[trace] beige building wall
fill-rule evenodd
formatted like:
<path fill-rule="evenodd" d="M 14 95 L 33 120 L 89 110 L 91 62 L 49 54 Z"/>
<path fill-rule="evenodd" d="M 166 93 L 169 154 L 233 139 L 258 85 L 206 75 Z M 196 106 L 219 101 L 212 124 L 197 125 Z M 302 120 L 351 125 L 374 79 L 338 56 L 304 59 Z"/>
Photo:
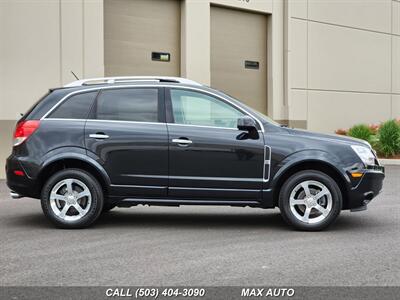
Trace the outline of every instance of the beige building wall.
<path fill-rule="evenodd" d="M 4 178 L 5 159 L 11 152 L 12 133 L 16 121 L 22 113 L 26 112 L 35 102 L 51 88 L 58 87 L 75 79 L 69 71 L 74 71 L 79 78 L 104 75 L 103 57 L 103 0 L 0 0 L 0 178 Z"/>
<path fill-rule="evenodd" d="M 332 133 L 337 128 L 347 128 L 357 123 L 376 123 L 400 116 L 399 92 L 400 78 L 400 34 L 400 2 L 396 0 L 354 0 L 344 1 L 304 0 L 292 1 L 288 0 L 288 75 L 289 115 L 290 123 L 312 130 Z"/>

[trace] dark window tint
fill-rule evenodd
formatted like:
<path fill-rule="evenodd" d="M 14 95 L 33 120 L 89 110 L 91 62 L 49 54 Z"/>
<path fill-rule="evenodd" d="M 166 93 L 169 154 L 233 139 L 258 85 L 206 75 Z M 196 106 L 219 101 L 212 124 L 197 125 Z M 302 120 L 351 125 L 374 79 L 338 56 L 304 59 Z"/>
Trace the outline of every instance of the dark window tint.
<path fill-rule="evenodd" d="M 72 96 L 66 100 L 59 106 L 55 110 L 55 111 L 50 114 L 49 118 L 75 119 L 86 119 L 88 115 L 93 102 L 96 96 L 97 92 L 91 92 L 79 94 Z"/>
<path fill-rule="evenodd" d="M 142 89 L 138 88 L 136 89 L 129 89 L 107 90 L 101 92 L 97 102 L 97 119 L 108 120 L 135 121 L 144 122 L 158 122 L 158 89 Z"/>

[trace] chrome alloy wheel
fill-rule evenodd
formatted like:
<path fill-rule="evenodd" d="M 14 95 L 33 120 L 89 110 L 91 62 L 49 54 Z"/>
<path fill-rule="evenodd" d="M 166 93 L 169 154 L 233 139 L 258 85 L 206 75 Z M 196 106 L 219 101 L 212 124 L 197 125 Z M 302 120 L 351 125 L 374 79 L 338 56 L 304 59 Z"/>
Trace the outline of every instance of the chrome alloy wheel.
<path fill-rule="evenodd" d="M 90 208 L 92 201 L 92 197 L 89 188 L 82 182 L 80 180 L 69 178 L 70 179 L 65 179 L 57 183 L 52 189 L 50 193 L 50 205 L 52 210 L 54 214 L 65 221 L 76 221 L 80 219 L 85 216 L 88 212 Z"/>
<path fill-rule="evenodd" d="M 295 186 L 290 195 L 290 210 L 296 218 L 302 222 L 309 224 L 314 224 L 323 221 L 329 214 L 331 212 L 333 203 L 332 198 L 332 194 L 326 186 L 320 182 L 312 180 L 308 180 L 302 182 Z"/>

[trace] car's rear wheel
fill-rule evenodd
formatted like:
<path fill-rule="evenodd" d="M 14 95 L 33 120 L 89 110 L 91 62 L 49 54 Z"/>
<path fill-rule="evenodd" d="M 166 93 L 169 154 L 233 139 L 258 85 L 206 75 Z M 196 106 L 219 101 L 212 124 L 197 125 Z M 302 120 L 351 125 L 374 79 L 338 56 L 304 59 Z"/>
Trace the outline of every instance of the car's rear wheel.
<path fill-rule="evenodd" d="M 83 228 L 92 224 L 99 216 L 103 208 L 103 194 L 101 186 L 98 182 L 92 175 L 85 171 L 77 169 L 66 169 L 56 173 L 47 180 L 42 190 L 41 201 L 42 209 L 44 213 L 57 227 L 64 228 Z"/>
<path fill-rule="evenodd" d="M 318 171 L 310 170 L 299 172 L 291 176 L 283 185 L 280 192 L 279 201 L 279 206 L 282 216 L 286 222 L 298 229 L 312 231 L 322 230 L 332 224 L 338 217 L 342 208 L 342 195 L 340 189 L 335 181 L 328 175 Z"/>

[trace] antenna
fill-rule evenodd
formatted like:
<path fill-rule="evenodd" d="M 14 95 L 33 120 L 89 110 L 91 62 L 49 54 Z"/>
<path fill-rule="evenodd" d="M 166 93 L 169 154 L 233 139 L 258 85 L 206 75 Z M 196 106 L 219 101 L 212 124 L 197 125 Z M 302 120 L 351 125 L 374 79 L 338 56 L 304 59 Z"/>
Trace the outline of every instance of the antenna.
<path fill-rule="evenodd" d="M 72 75 L 77 79 L 75 80 L 79 80 L 78 76 L 71 70 Z"/>

